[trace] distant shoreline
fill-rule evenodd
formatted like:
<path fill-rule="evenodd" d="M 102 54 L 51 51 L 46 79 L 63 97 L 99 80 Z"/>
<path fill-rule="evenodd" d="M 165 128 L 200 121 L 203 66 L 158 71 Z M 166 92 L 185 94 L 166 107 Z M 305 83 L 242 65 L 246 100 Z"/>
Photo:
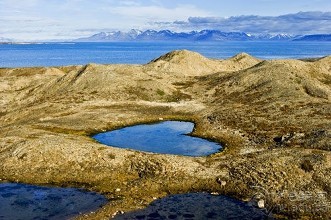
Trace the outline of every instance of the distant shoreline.
<path fill-rule="evenodd" d="M 167 30 L 162 30 L 158 31 L 154 30 L 150 30 L 142 31 L 134 29 L 128 32 L 117 31 L 97 33 L 90 36 L 77 38 L 78 39 L 46 40 L 35 40 L 31 41 L 25 40 L 18 40 L 7 38 L 0 38 L 0 44 L 25 44 L 32 43 L 36 44 L 43 43 L 75 42 L 103 42 L 101 43 L 110 42 L 210 42 L 243 41 L 264 41 L 268 42 L 287 41 L 304 41 L 311 42 L 309 41 L 324 42 L 331 42 L 331 34 L 321 34 L 299 35 L 294 35 L 281 33 L 277 34 L 251 34 L 243 32 L 224 32 L 217 30 L 206 30 L 186 32 L 175 32 Z"/>
<path fill-rule="evenodd" d="M 30 41 L 24 42 L 0 42 L 0 45 L 28 45 L 35 44 L 33 45 L 44 44 L 66 44 L 87 43 L 157 43 L 155 42 L 163 43 L 161 42 L 168 43 L 166 42 L 175 43 L 191 43 L 198 42 L 205 43 L 226 42 L 269 42 L 273 43 L 282 42 L 310 42 L 331 43 L 331 40 L 279 40 L 275 40 L 271 41 L 263 40 L 241 40 L 243 41 L 238 40 L 234 40 L 214 41 L 180 41 L 168 40 L 170 41 L 164 40 L 153 40 L 149 41 L 55 41 L 35 42 L 28 42 Z"/>
<path fill-rule="evenodd" d="M 89 63 L 106 64 L 137 64 L 142 65 L 148 63 L 153 59 L 169 51 L 184 49 L 198 52 L 211 59 L 228 59 L 236 54 L 244 52 L 261 59 L 271 60 L 280 59 L 313 59 L 331 55 L 331 43 L 327 42 L 312 42 L 274 41 L 270 42 L 262 41 L 251 41 L 199 42 L 169 42 L 165 41 L 149 42 L 67 42 L 19 42 L 7 44 L 0 44 L 0 67 L 4 68 L 35 67 L 39 66 L 50 67 L 81 65 L 85 65 Z"/>

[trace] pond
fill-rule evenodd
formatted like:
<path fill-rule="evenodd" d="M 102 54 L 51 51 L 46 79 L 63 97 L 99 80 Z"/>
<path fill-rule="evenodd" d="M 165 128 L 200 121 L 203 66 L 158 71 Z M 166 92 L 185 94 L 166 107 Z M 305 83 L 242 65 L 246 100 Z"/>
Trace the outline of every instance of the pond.
<path fill-rule="evenodd" d="M 13 220 L 23 219 L 26 220 L 32 219 L 36 220 L 47 219 L 67 219 L 83 213 L 87 213 L 96 210 L 107 203 L 109 201 L 103 196 L 93 192 L 88 192 L 80 189 L 72 188 L 46 187 L 37 186 L 25 184 L 9 183 L 0 183 L 0 219 Z"/>
<path fill-rule="evenodd" d="M 101 133 L 93 136 L 94 139 L 101 143 L 109 146 L 132 149 L 142 151 L 166 154 L 170 154 L 190 156 L 206 156 L 218 152 L 222 147 L 217 143 L 200 138 L 187 135 L 192 132 L 194 127 L 194 123 L 177 121 L 164 121 L 164 122 L 153 124 L 145 124 L 128 127 L 117 130 Z"/>
<path fill-rule="evenodd" d="M 238 219 L 242 220 L 261 219 L 272 219 L 272 216 L 268 216 L 266 212 L 260 209 L 254 207 L 248 204 L 226 196 L 214 196 L 207 193 L 189 193 L 187 194 L 183 194 L 173 195 L 154 201 L 146 208 L 141 210 L 125 213 L 121 215 L 117 215 L 114 219 L 119 220 L 144 219 L 155 219 L 153 220 L 162 219 L 198 219 L 196 220 L 205 219 Z"/>

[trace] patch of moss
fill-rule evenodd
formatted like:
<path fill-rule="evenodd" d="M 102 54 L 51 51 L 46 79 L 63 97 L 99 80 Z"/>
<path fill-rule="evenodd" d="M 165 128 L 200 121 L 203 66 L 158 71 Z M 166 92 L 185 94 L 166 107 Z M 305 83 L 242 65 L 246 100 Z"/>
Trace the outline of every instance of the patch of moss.
<path fill-rule="evenodd" d="M 313 166 L 311 162 L 312 161 L 305 159 L 307 160 L 304 160 L 301 164 L 301 169 L 302 169 L 306 172 L 310 172 L 314 170 Z"/>
<path fill-rule="evenodd" d="M 163 96 L 165 95 L 165 92 L 162 90 L 159 89 L 156 91 L 158 95 Z"/>
<path fill-rule="evenodd" d="M 168 102 L 178 102 L 182 100 L 191 100 L 192 98 L 192 96 L 188 94 L 186 94 L 180 91 L 181 90 L 177 90 L 170 95 L 166 97 L 165 101 Z"/>

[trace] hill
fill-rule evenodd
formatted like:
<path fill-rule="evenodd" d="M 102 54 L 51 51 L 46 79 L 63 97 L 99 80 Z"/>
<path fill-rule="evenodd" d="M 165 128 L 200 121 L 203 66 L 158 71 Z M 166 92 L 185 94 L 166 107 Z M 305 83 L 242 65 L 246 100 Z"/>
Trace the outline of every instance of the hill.
<path fill-rule="evenodd" d="M 296 39 L 293 40 L 296 41 L 331 41 L 331 34 L 318 34 L 314 35 L 307 35 L 300 37 Z"/>

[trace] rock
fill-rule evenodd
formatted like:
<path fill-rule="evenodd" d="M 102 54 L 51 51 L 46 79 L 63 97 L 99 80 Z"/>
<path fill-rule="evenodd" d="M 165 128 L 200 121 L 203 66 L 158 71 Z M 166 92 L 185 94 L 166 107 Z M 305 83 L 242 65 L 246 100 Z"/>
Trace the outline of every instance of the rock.
<path fill-rule="evenodd" d="M 219 178 L 218 177 L 217 181 L 223 188 L 227 183 L 227 182 Z"/>
<path fill-rule="evenodd" d="M 295 134 L 293 133 L 287 133 L 287 134 L 280 136 L 276 136 L 278 137 L 273 138 L 274 142 L 275 142 L 280 145 L 285 143 L 286 142 L 291 142 L 289 141 L 293 138 Z"/>
<path fill-rule="evenodd" d="M 120 192 L 121 190 L 122 189 L 118 188 L 114 191 L 116 192 Z"/>
<path fill-rule="evenodd" d="M 265 208 L 265 202 L 262 198 L 261 200 L 259 200 L 257 204 L 258 208 Z"/>
<path fill-rule="evenodd" d="M 112 214 L 112 218 L 113 218 L 117 215 L 124 214 L 124 211 L 118 210 L 120 211 L 116 211 L 116 212 Z"/>

